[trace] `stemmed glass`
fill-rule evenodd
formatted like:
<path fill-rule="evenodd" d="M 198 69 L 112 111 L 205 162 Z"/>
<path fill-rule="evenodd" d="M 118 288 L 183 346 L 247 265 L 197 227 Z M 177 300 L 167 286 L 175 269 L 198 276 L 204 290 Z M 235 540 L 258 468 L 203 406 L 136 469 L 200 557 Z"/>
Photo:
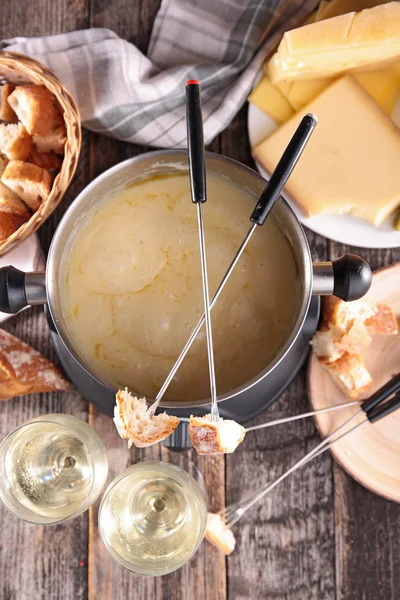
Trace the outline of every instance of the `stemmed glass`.
<path fill-rule="evenodd" d="M 0 499 L 7 509 L 20 519 L 39 524 L 50 524 L 57 523 L 76 517 L 88 509 L 99 496 L 107 478 L 108 464 L 105 447 L 101 439 L 92 428 L 83 421 L 69 415 L 53 414 L 32 419 L 9 434 L 0 445 Z"/>

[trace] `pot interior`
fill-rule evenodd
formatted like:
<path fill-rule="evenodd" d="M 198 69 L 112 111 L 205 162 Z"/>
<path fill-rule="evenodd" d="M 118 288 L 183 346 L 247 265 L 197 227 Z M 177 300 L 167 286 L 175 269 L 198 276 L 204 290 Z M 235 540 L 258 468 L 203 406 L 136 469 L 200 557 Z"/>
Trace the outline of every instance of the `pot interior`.
<path fill-rule="evenodd" d="M 147 154 L 125 162 L 105 173 L 84 190 L 64 216 L 51 246 L 47 275 L 48 301 L 55 325 L 68 349 L 90 374 L 112 390 L 127 386 L 138 395 L 154 398 L 203 312 L 196 211 L 189 198 L 186 151 L 162 151 Z M 264 377 L 278 364 L 294 341 L 303 323 L 310 299 L 311 265 L 308 246 L 301 228 L 289 207 L 280 200 L 265 225 L 257 229 L 213 310 L 213 331 L 218 395 L 220 402 L 240 393 Z M 217 155 L 207 154 L 208 200 L 204 208 L 210 289 L 212 295 L 251 225 L 249 217 L 266 182 L 256 173 L 234 161 Z M 164 397 L 163 406 L 195 406 L 209 403 L 209 388 L 205 334 L 203 328 Z M 126 264 L 127 255 L 134 261 Z"/>

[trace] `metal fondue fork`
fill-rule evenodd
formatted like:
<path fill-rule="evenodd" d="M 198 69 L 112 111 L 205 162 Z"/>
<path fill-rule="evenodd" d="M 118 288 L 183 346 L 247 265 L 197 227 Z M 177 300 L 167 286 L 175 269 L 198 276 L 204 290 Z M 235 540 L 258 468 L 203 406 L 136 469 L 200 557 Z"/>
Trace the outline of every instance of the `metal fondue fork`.
<path fill-rule="evenodd" d="M 312 450 L 273 482 L 253 493 L 246 496 L 237 502 L 219 512 L 227 527 L 231 527 L 238 522 L 242 515 L 258 501 L 271 491 L 292 473 L 302 466 L 332 447 L 335 443 L 349 434 L 367 422 L 374 423 L 392 412 L 400 408 L 400 373 L 391 380 L 368 399 L 362 403 L 361 408 Z M 344 430 L 363 414 L 366 418 L 345 431 Z M 397 394 L 390 400 L 384 401 L 394 393 Z"/>
<path fill-rule="evenodd" d="M 275 203 L 279 197 L 287 181 L 298 161 L 317 123 L 315 115 L 308 114 L 303 118 L 278 163 L 260 197 L 250 217 L 252 224 L 243 241 L 226 272 L 210 302 L 210 310 L 213 308 L 252 236 L 257 226 L 262 226 L 265 222 Z M 153 404 L 149 407 L 148 412 L 154 414 L 168 387 L 192 345 L 205 321 L 205 314 L 203 314 L 184 347 L 157 395 Z"/>
<path fill-rule="evenodd" d="M 189 80 L 186 85 L 187 140 L 188 146 L 190 182 L 192 200 L 197 206 L 198 225 L 199 235 L 203 290 L 208 358 L 211 394 L 211 418 L 214 422 L 219 419 L 219 412 L 217 403 L 216 382 L 210 308 L 207 267 L 202 205 L 207 200 L 206 189 L 206 172 L 202 113 L 200 87 L 196 80 Z"/>

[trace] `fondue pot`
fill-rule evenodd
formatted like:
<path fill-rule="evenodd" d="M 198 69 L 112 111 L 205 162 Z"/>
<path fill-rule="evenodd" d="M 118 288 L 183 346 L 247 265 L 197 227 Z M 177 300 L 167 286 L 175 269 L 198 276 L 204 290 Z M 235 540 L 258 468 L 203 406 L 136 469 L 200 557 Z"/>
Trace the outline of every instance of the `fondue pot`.
<path fill-rule="evenodd" d="M 187 150 L 163 150 L 143 154 L 119 164 L 102 174 L 83 190 L 66 212 L 57 228 L 49 251 L 46 272 L 24 273 L 11 266 L 0 269 L 0 312 L 16 313 L 28 305 L 46 304 L 53 341 L 67 375 L 86 398 L 94 403 L 105 413 L 112 415 L 116 390 L 104 378 L 101 372 L 95 372 L 82 353 L 71 334 L 61 308 L 59 275 L 62 270 L 62 256 L 74 236 L 79 235 L 80 224 L 95 204 L 101 202 L 117 190 L 139 180 L 153 176 L 188 171 Z M 218 399 L 221 416 L 243 422 L 253 417 L 277 398 L 287 386 L 298 371 L 307 356 L 310 340 L 316 328 L 319 315 L 319 296 L 333 294 L 345 300 L 352 300 L 362 297 L 369 289 L 371 282 L 371 271 L 369 266 L 362 258 L 349 254 L 333 262 L 312 263 L 309 246 L 304 232 L 294 213 L 284 199 L 279 199 L 272 211 L 282 232 L 290 245 L 296 264 L 298 281 L 295 287 L 298 296 L 297 311 L 285 342 L 276 355 L 257 376 L 240 387 L 222 395 Z M 236 184 L 259 196 L 266 185 L 265 180 L 253 170 L 231 159 L 212 153 L 207 153 L 207 172 L 226 177 Z M 192 402 L 161 401 L 160 407 L 169 407 L 169 412 L 182 416 L 206 413 L 210 398 Z"/>

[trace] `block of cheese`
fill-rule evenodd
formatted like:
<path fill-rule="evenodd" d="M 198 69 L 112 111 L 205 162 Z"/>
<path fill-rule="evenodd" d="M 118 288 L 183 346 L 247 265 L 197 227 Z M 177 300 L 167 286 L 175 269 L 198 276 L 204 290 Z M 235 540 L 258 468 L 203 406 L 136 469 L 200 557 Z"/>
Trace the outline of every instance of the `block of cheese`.
<path fill-rule="evenodd" d="M 353 12 L 304 26 L 285 33 L 276 53 L 269 62 L 269 73 L 273 83 L 283 80 L 312 79 L 335 76 L 352 70 L 372 69 L 400 57 L 400 2 L 390 2 L 357 13 Z"/>
<path fill-rule="evenodd" d="M 392 115 L 398 99 L 400 91 L 400 64 L 377 70 L 354 73 L 354 76 L 369 94 L 388 115 Z M 285 95 L 292 107 L 297 111 L 304 107 L 333 82 L 334 78 L 322 78 L 322 79 L 288 82 L 284 82 L 289 86 Z"/>
<path fill-rule="evenodd" d="M 256 86 L 248 98 L 249 102 L 255 105 L 263 111 L 271 116 L 277 123 L 284 123 L 293 115 L 294 111 L 288 101 L 278 88 L 272 84 L 268 76 L 265 75 Z"/>
<path fill-rule="evenodd" d="M 311 112 L 318 116 L 318 125 L 286 185 L 286 191 L 308 216 L 320 214 L 342 214 L 349 213 L 378 225 L 400 204 L 400 131 L 352 76 L 347 75 L 335 81 L 312 102 L 253 150 L 254 157 L 269 173 L 273 171 L 296 128 L 305 114 Z"/>

